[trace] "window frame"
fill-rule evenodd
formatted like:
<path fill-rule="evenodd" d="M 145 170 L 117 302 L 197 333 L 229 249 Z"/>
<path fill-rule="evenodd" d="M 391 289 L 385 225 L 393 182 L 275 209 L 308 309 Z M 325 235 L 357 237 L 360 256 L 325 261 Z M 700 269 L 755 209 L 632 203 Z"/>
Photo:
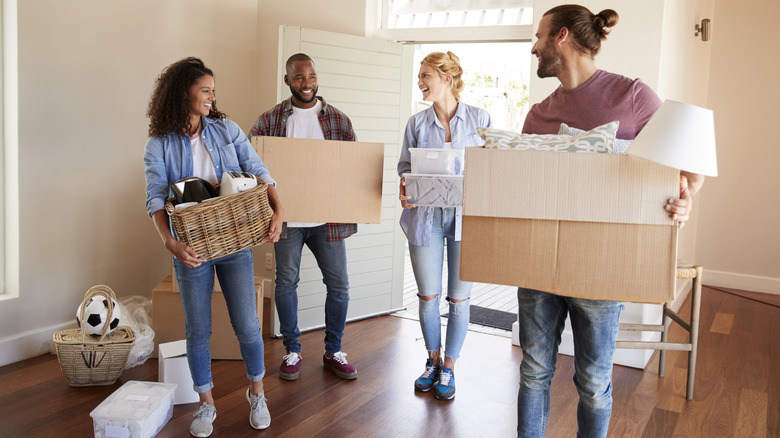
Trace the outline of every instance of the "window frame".
<path fill-rule="evenodd" d="M 532 42 L 534 34 L 533 24 L 523 25 L 477 26 L 392 29 L 387 29 L 389 5 L 389 0 L 377 0 L 377 26 L 374 37 L 404 43 L 418 44 L 451 42 L 457 43 L 496 42 Z"/>
<path fill-rule="evenodd" d="M 0 159 L 0 301 L 19 297 L 19 214 L 18 169 L 18 31 L 17 13 L 18 0 L 2 0 L 0 7 L 0 149 L 1 154 Z"/>

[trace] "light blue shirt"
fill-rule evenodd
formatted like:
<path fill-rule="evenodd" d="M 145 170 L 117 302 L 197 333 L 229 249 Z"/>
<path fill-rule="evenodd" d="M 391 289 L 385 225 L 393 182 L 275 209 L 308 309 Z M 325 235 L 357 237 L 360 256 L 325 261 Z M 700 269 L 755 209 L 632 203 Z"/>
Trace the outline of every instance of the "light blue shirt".
<path fill-rule="evenodd" d="M 156 212 L 163 209 L 166 200 L 174 196 L 171 185 L 182 178 L 193 175 L 193 156 L 190 138 L 184 135 L 172 133 L 163 136 L 151 137 L 147 141 L 144 154 L 144 160 L 146 184 L 146 209 L 150 217 Z M 203 126 L 201 137 L 214 164 L 217 180 L 221 180 L 224 171 L 247 171 L 259 177 L 268 184 L 275 185 L 275 182 L 246 136 L 236 123 L 227 119 L 214 119 L 202 116 L 201 122 Z"/>
<path fill-rule="evenodd" d="M 399 176 L 411 172 L 411 159 L 410 148 L 443 148 L 445 143 L 445 130 L 435 113 L 433 106 L 412 116 L 406 126 L 402 148 L 397 168 Z M 458 106 L 455 115 L 450 122 L 450 129 L 453 149 L 461 149 L 474 146 L 483 146 L 485 142 L 476 132 L 477 127 L 492 127 L 490 115 L 486 110 L 465 104 L 461 102 Z M 429 246 L 432 227 L 433 212 L 435 207 L 418 207 L 411 209 L 404 209 L 400 220 L 400 224 L 410 243 L 419 246 Z M 455 237 L 459 241 L 461 237 L 462 211 L 461 207 L 456 207 L 456 224 Z"/>

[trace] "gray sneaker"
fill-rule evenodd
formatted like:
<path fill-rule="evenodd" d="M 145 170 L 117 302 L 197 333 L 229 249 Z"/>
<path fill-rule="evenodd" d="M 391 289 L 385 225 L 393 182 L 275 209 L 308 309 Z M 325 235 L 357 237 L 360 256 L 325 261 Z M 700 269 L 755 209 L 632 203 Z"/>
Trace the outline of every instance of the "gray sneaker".
<path fill-rule="evenodd" d="M 213 430 L 212 422 L 216 419 L 216 410 L 215 406 L 207 404 L 205 401 L 197 412 L 192 416 L 196 417 L 191 424 L 190 429 L 191 435 L 195 437 L 206 437 L 210 436 Z"/>
<path fill-rule="evenodd" d="M 255 429 L 265 429 L 269 427 L 271 422 L 271 417 L 267 405 L 267 400 L 263 394 L 255 395 L 251 394 L 249 389 L 247 389 L 246 396 L 250 404 L 251 411 L 250 412 L 250 425 Z"/>

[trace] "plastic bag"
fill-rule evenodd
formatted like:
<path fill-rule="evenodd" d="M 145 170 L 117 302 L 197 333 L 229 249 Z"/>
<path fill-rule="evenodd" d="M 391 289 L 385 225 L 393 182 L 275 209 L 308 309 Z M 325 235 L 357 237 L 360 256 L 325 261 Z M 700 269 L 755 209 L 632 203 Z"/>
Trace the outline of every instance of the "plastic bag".
<path fill-rule="evenodd" d="M 143 296 L 131 296 L 120 299 L 119 303 L 122 313 L 122 319 L 119 324 L 131 327 L 135 333 L 136 338 L 125 365 L 125 369 L 129 369 L 142 364 L 151 356 L 154 348 L 154 332 L 151 327 L 151 312 L 152 300 Z"/>

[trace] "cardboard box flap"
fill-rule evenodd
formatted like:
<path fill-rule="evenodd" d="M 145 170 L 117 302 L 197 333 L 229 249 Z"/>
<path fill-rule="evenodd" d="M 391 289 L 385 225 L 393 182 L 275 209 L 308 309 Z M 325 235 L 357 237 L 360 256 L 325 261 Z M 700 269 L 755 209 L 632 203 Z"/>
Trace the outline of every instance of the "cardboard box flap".
<path fill-rule="evenodd" d="M 467 147 L 464 181 L 463 216 L 476 216 L 636 224 L 673 225 L 673 221 L 663 208 L 668 199 L 679 196 L 679 171 L 642 159 L 626 155 L 571 153 L 539 151 L 513 151 Z M 484 182 L 494 180 L 496 175 L 501 175 L 500 188 Z"/>
<path fill-rule="evenodd" d="M 159 344 L 159 358 L 170 358 L 182 356 L 186 356 L 186 340 L 182 340 L 163 343 Z"/>
<path fill-rule="evenodd" d="M 277 183 L 277 190 L 285 210 L 285 221 L 294 222 L 381 223 L 382 184 L 384 160 L 384 143 L 355 142 L 256 136 L 252 138 L 252 142 L 262 160 Z"/>

